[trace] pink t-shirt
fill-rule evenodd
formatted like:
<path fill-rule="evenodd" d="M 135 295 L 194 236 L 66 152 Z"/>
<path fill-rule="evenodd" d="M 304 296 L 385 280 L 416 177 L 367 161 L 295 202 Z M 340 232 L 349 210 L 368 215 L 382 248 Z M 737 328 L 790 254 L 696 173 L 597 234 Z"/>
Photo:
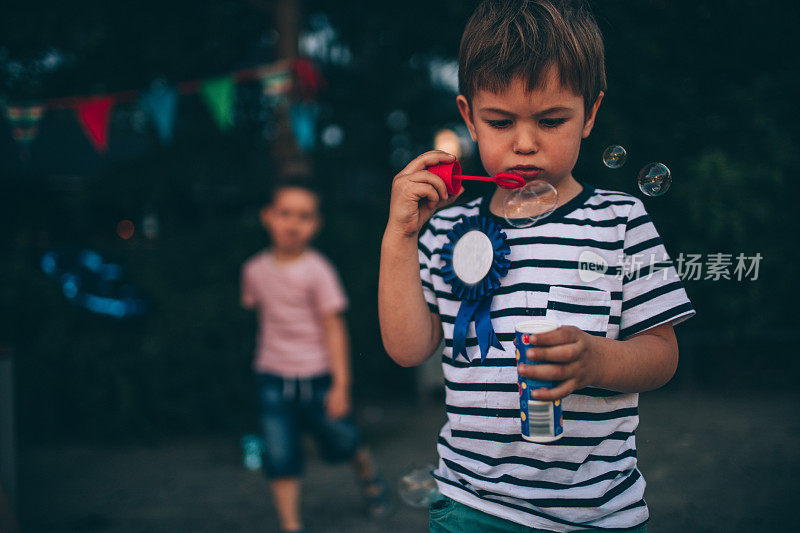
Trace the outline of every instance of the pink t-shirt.
<path fill-rule="evenodd" d="M 263 371 L 289 377 L 307 377 L 327 373 L 330 367 L 322 323 L 322 318 L 328 315 L 341 312 L 347 307 L 347 300 L 335 269 L 325 257 L 313 250 L 307 250 L 302 256 L 288 263 L 277 262 L 270 252 L 262 252 L 248 259 L 243 265 L 241 275 L 241 303 L 243 307 L 257 310 L 259 326 L 255 358 L 253 365 L 256 371 Z"/>

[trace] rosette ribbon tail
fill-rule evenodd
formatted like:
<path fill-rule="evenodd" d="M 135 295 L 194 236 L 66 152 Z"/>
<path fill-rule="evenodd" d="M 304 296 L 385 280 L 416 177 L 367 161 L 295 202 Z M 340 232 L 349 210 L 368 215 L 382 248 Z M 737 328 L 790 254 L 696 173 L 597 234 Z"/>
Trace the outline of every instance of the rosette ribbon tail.
<path fill-rule="evenodd" d="M 464 300 L 461 304 L 455 320 L 453 338 L 453 359 L 457 358 L 461 353 L 468 362 L 469 358 L 466 351 L 466 337 L 469 325 L 480 302 L 477 300 Z"/>
<path fill-rule="evenodd" d="M 469 361 L 466 349 L 466 337 L 469 325 L 473 318 L 475 319 L 476 335 L 481 355 L 481 363 L 485 360 L 491 346 L 502 350 L 501 345 L 492 326 L 490 314 L 492 295 L 488 295 L 478 300 L 466 300 L 462 302 L 455 320 L 453 342 L 454 358 L 461 354 Z"/>
<path fill-rule="evenodd" d="M 502 350 L 502 347 L 492 326 L 490 314 L 492 295 L 490 294 L 481 299 L 475 311 L 476 329 L 476 334 L 481 354 L 481 363 L 485 360 L 491 346 Z"/>

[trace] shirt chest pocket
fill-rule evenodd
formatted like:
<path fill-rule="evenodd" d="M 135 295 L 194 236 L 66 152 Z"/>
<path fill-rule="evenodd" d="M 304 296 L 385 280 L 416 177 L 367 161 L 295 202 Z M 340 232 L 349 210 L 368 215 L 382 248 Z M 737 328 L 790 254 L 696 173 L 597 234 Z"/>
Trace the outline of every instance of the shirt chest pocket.
<path fill-rule="evenodd" d="M 607 335 L 611 301 L 610 292 L 603 290 L 576 288 L 557 286 L 550 286 L 546 314 L 546 318 L 556 320 L 562 325 L 571 325 L 591 334 L 604 337 Z"/>

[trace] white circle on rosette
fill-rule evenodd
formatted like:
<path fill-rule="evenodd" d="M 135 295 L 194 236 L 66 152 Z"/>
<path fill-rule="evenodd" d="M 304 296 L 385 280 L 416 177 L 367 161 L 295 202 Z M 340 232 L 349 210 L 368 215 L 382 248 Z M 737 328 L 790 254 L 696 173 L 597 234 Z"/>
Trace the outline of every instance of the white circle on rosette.
<path fill-rule="evenodd" d="M 453 268 L 456 275 L 462 282 L 472 285 L 482 280 L 488 273 L 492 265 L 494 258 L 493 246 L 488 236 L 479 230 L 473 230 L 464 234 L 455 244 L 453 252 Z"/>

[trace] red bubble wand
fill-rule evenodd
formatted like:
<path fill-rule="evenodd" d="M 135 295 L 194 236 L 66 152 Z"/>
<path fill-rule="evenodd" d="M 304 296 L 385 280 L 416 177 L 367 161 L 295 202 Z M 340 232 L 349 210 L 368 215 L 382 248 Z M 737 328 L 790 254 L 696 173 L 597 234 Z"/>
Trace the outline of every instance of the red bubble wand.
<path fill-rule="evenodd" d="M 448 194 L 455 194 L 460 190 L 462 180 L 490 182 L 496 183 L 499 187 L 507 189 L 516 189 L 524 186 L 526 182 L 524 178 L 518 175 L 509 173 L 499 173 L 492 177 L 465 175 L 461 174 L 461 166 L 459 162 L 455 162 L 435 165 L 426 169 L 441 178 L 444 182 L 446 186 Z"/>

